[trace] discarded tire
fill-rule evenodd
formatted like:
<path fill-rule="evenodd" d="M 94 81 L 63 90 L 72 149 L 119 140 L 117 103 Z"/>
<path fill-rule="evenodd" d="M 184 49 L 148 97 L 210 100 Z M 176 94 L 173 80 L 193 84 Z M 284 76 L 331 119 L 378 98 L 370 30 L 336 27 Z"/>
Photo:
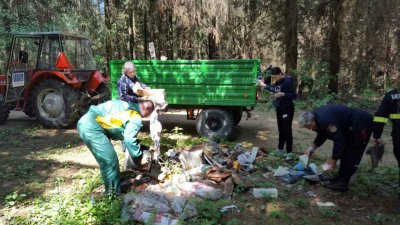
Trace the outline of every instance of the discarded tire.
<path fill-rule="evenodd" d="M 225 139 L 229 137 L 232 133 L 234 125 L 233 115 L 228 111 L 221 109 L 206 109 L 201 112 L 197 118 L 197 123 L 196 125 L 197 131 L 201 136 L 206 137 L 210 139 Z"/>

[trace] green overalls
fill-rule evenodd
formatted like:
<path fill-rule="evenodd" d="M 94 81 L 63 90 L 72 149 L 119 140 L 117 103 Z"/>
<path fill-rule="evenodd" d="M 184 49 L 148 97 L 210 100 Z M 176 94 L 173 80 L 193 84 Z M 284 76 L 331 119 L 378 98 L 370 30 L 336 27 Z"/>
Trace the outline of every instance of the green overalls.
<path fill-rule="evenodd" d="M 137 136 L 143 124 L 140 112 L 140 107 L 138 103 L 130 103 L 119 100 L 112 100 L 95 106 L 91 106 L 89 110 L 78 122 L 77 126 L 78 132 L 83 141 L 88 147 L 99 164 L 102 177 L 104 182 L 106 193 L 112 192 L 117 193 L 119 192 L 119 165 L 118 158 L 110 139 L 115 140 L 123 140 L 124 143 L 131 157 L 134 159 L 141 157 L 142 153 Z"/>

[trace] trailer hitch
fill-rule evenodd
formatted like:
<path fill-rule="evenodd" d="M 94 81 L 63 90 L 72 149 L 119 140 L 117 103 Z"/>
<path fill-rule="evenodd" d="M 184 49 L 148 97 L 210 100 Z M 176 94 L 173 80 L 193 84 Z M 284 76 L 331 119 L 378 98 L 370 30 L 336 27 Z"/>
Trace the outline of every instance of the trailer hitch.
<path fill-rule="evenodd" d="M 251 119 L 251 111 L 250 110 L 246 110 L 247 117 L 246 119 L 247 121 L 250 117 Z"/>

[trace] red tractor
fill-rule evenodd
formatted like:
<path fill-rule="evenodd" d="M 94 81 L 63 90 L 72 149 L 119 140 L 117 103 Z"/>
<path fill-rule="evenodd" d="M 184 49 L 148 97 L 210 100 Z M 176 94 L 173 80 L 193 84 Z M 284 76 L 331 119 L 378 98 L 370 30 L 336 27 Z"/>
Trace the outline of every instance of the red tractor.
<path fill-rule="evenodd" d="M 4 124 L 9 116 L 10 110 L 22 110 L 26 115 L 37 118 L 47 128 L 65 128 L 74 126 L 80 115 L 86 112 L 89 106 L 110 99 L 109 77 L 99 72 L 96 68 L 89 40 L 82 36 L 56 32 L 40 32 L 36 33 L 21 33 L 13 34 L 11 49 L 4 76 L 0 74 L 0 124 Z"/>

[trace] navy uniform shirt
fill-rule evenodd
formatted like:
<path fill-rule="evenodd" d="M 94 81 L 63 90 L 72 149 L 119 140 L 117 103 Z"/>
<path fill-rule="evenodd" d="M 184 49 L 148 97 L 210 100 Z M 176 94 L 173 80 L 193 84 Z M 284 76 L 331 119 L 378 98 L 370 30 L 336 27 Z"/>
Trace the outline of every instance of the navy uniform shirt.
<path fill-rule="evenodd" d="M 367 112 L 361 110 L 340 105 L 326 105 L 322 106 L 314 111 L 315 121 L 317 124 L 317 136 L 314 141 L 315 146 L 319 147 L 328 139 L 333 141 L 334 145 L 332 155 L 332 159 L 337 160 L 339 159 L 345 147 L 346 142 L 346 138 L 353 138 L 350 132 L 358 132 L 362 128 L 369 125 L 370 127 L 372 124 L 372 116 Z M 365 137 L 366 141 L 369 137 Z"/>
<path fill-rule="evenodd" d="M 375 114 L 374 118 L 374 122 L 373 137 L 376 138 L 380 138 L 382 134 L 384 126 L 388 121 L 389 119 L 391 120 L 394 127 L 396 126 L 400 126 L 400 90 L 396 89 L 393 90 L 388 92 L 384 97 L 380 105 L 378 110 Z"/>
<path fill-rule="evenodd" d="M 294 86 L 293 79 L 291 76 L 284 76 L 281 80 L 272 85 L 266 85 L 264 89 L 270 91 L 274 93 L 282 92 L 286 94 L 285 95 L 281 97 L 275 99 L 273 103 L 275 107 L 278 107 L 292 102 L 297 96 Z"/>

